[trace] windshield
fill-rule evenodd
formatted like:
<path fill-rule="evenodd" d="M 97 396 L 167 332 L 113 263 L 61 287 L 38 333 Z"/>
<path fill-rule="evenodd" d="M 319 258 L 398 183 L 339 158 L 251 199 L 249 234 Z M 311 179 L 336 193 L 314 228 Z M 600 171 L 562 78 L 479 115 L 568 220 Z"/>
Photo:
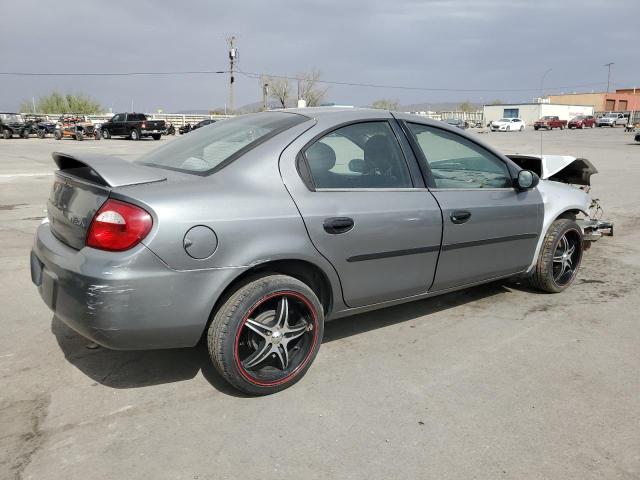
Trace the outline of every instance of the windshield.
<path fill-rule="evenodd" d="M 269 112 L 256 114 L 244 115 L 231 119 L 216 122 L 206 128 L 198 129 L 139 158 L 136 163 L 201 175 L 208 175 L 245 153 L 272 136 L 310 119 L 302 115 L 279 112 Z"/>

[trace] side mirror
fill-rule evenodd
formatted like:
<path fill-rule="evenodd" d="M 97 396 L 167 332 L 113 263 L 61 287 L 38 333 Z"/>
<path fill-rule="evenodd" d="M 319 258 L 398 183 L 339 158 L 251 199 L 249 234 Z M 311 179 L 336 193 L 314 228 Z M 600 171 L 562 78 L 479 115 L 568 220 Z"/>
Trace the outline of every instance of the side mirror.
<path fill-rule="evenodd" d="M 518 174 L 516 182 L 518 190 L 526 190 L 535 188 L 538 184 L 540 179 L 537 174 L 529 170 L 521 170 Z"/>

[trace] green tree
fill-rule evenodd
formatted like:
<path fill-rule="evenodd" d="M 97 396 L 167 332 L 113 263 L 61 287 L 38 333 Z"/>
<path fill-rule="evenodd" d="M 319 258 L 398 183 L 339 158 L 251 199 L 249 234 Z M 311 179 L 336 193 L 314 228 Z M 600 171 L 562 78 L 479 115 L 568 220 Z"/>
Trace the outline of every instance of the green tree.
<path fill-rule="evenodd" d="M 373 102 L 371 106 L 375 109 L 389 110 L 396 111 L 400 109 L 400 105 L 398 100 L 378 99 Z"/>
<path fill-rule="evenodd" d="M 458 110 L 462 112 L 469 112 L 476 111 L 476 108 L 474 104 L 467 100 L 458 105 Z"/>
<path fill-rule="evenodd" d="M 37 113 L 54 114 L 70 113 L 87 114 L 102 113 L 104 110 L 101 104 L 86 94 L 68 94 L 64 95 L 56 91 L 50 94 L 39 98 L 36 102 L 35 108 Z M 31 112 L 33 108 L 32 102 L 24 101 L 20 108 L 21 112 Z"/>

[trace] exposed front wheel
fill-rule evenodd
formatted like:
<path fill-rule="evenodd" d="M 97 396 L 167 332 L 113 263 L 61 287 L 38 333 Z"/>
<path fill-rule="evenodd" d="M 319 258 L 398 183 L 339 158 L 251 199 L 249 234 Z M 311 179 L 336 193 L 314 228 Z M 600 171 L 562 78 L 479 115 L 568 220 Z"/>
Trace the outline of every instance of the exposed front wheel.
<path fill-rule="evenodd" d="M 583 238 L 581 229 L 575 221 L 568 219 L 557 219 L 552 224 L 545 236 L 535 269 L 530 280 L 534 287 L 549 293 L 558 293 L 569 287 L 575 279 L 581 263 L 583 248 Z"/>
<path fill-rule="evenodd" d="M 274 274 L 255 279 L 236 290 L 215 313 L 208 331 L 208 347 L 213 364 L 221 375 L 233 386 L 243 392 L 252 395 L 265 395 L 280 391 L 292 385 L 302 378 L 315 358 L 323 336 L 324 318 L 322 306 L 314 293 L 306 284 L 292 277 Z"/>

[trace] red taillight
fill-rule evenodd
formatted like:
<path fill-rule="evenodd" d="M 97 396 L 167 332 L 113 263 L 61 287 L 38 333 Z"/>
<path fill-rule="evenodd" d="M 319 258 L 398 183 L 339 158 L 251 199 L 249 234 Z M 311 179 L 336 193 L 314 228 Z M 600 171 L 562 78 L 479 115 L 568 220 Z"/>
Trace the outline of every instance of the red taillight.
<path fill-rule="evenodd" d="M 88 231 L 86 242 L 87 246 L 99 249 L 113 251 L 121 251 L 126 250 L 138 244 L 150 231 L 153 223 L 151 215 L 140 207 L 120 201 L 108 199 L 98 211 L 94 217 Z"/>
<path fill-rule="evenodd" d="M 141 127 L 142 129 L 146 128 L 146 124 L 143 122 L 142 121 Z"/>

